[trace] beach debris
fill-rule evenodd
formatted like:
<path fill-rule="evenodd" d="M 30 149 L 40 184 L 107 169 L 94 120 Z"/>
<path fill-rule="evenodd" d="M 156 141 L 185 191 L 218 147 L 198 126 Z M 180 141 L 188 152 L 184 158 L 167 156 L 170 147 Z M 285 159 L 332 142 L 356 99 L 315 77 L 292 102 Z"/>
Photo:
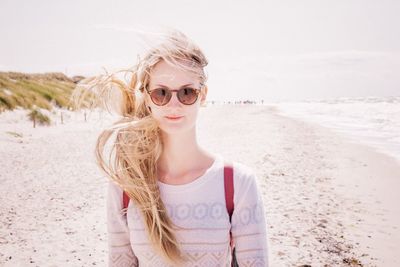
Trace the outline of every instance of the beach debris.
<path fill-rule="evenodd" d="M 362 267 L 363 265 L 358 259 L 354 258 L 344 258 L 343 261 L 343 263 L 345 263 L 349 265 L 349 266 L 356 267 Z"/>
<path fill-rule="evenodd" d="M 21 138 L 24 136 L 20 133 L 19 133 L 11 131 L 6 131 L 6 133 L 13 136 L 14 137 Z"/>

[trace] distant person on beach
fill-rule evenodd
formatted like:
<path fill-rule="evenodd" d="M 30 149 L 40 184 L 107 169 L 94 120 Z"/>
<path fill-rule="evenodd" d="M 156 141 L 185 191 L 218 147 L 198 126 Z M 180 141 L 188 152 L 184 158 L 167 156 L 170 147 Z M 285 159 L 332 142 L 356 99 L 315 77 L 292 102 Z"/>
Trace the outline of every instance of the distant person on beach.
<path fill-rule="evenodd" d="M 209 62 L 198 46 L 181 32 L 173 31 L 163 35 L 163 41 L 151 47 L 135 66 L 128 84 L 109 75 L 107 79 L 90 80 L 97 83 L 97 95 L 103 97 L 103 101 L 117 103 L 122 118 L 99 136 L 96 148 L 97 162 L 109 177 L 107 203 L 108 251 L 109 266 L 268 266 L 267 229 L 262 199 L 256 176 L 251 168 L 239 162 L 229 162 L 217 153 L 212 153 L 199 146 L 196 135 L 196 123 L 200 107 L 205 104 L 208 89 L 206 83 L 207 78 L 204 69 Z M 111 149 L 105 158 L 105 147 L 111 142 Z M 115 90 L 120 92 L 118 102 L 113 99 Z M 224 132 L 214 138 L 223 138 L 229 132 Z M 234 178 L 230 186 L 228 177 Z M 115 139 L 110 138 L 115 134 Z"/>

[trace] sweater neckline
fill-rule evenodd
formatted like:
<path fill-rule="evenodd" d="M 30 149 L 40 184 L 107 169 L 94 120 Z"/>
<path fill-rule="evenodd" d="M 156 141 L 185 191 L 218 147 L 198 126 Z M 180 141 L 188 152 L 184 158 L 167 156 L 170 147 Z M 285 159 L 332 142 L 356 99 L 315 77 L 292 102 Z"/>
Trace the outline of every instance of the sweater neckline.
<path fill-rule="evenodd" d="M 194 180 L 188 183 L 176 185 L 168 184 L 162 182 L 158 180 L 158 183 L 160 190 L 171 192 L 180 192 L 193 188 L 195 188 L 204 183 L 211 175 L 211 173 L 215 172 L 223 161 L 222 155 L 213 153 L 214 157 L 214 161 L 210 167 L 200 176 Z"/>

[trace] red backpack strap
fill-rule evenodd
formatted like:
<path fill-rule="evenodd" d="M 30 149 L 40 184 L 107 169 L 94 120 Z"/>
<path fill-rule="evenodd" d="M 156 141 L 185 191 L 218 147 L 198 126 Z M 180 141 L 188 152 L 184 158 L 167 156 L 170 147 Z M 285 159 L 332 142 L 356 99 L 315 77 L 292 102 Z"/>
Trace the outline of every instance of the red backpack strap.
<path fill-rule="evenodd" d="M 230 223 L 231 221 L 234 208 L 234 192 L 233 173 L 233 169 L 232 165 L 228 164 L 225 164 L 224 169 L 224 180 L 225 196 L 226 206 L 229 216 Z M 232 252 L 232 258 L 231 267 L 237 266 L 237 262 L 236 258 L 234 241 L 232 236 L 232 232 L 230 230 L 230 245 Z"/>
<path fill-rule="evenodd" d="M 123 209 L 127 208 L 129 204 L 130 199 L 126 192 L 124 190 L 123 193 Z"/>
<path fill-rule="evenodd" d="M 233 168 L 230 164 L 226 164 L 224 167 L 224 178 L 225 196 L 226 206 L 229 216 L 230 222 L 233 212 L 234 208 L 234 204 L 233 200 L 234 194 L 233 174 Z"/>

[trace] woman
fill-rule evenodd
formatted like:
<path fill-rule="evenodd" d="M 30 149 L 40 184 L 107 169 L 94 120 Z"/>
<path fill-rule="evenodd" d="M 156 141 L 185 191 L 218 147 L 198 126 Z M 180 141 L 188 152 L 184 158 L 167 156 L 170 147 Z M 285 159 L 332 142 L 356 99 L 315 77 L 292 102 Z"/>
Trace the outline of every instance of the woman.
<path fill-rule="evenodd" d="M 254 172 L 246 166 L 237 162 L 232 162 L 234 173 L 234 210 L 230 221 L 226 206 L 224 183 L 224 167 L 226 163 L 221 155 L 209 152 L 199 146 L 196 137 L 196 122 L 199 109 L 206 101 L 207 90 L 204 68 L 208 63 L 206 58 L 199 48 L 182 33 L 176 31 L 166 35 L 165 40 L 149 50 L 143 59 L 138 62 L 132 75 L 129 86 L 111 76 L 93 81 L 97 85 L 90 88 L 102 89 L 96 92 L 108 100 L 109 93 L 117 87 L 122 93 L 120 112 L 123 117 L 113 128 L 105 131 L 100 135 L 96 148 L 98 163 L 111 179 L 109 183 L 107 203 L 107 216 L 109 251 L 109 266 L 231 266 L 230 230 L 235 244 L 236 259 L 239 266 L 268 266 L 268 257 L 264 208 Z M 112 145 L 109 165 L 104 157 L 105 144 L 110 141 L 112 133 L 116 133 L 116 138 Z M 131 198 L 127 210 L 123 206 L 123 191 Z"/>

